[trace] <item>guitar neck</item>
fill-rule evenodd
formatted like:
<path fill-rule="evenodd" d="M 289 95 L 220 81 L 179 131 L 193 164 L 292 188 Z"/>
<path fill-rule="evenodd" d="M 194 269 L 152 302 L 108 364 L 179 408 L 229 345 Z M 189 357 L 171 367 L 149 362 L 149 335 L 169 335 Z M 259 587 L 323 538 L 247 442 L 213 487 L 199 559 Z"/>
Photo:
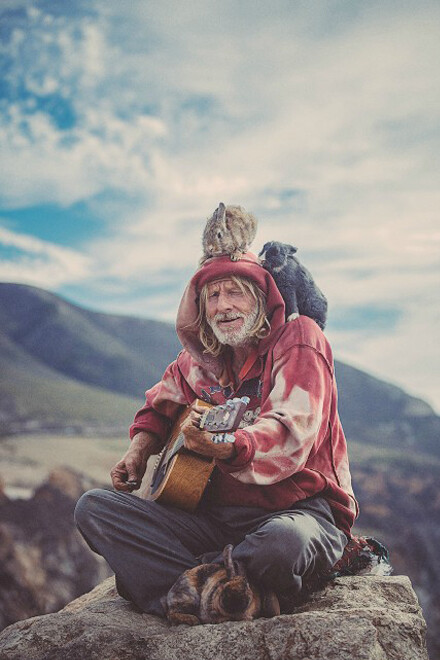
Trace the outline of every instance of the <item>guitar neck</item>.
<path fill-rule="evenodd" d="M 200 428 L 215 433 L 233 431 L 237 429 L 249 402 L 249 397 L 236 398 L 227 400 L 224 404 L 218 405 L 206 411 L 203 415 L 200 422 Z"/>
<path fill-rule="evenodd" d="M 213 434 L 212 439 L 214 443 L 229 443 L 234 442 L 234 437 L 230 432 L 237 428 L 243 416 L 249 401 L 249 397 L 242 397 L 229 400 L 225 403 L 212 407 L 208 407 L 201 420 L 200 428 Z M 169 451 L 168 461 L 184 447 L 185 436 L 181 430 Z M 196 404 L 200 404 L 199 399 Z"/>

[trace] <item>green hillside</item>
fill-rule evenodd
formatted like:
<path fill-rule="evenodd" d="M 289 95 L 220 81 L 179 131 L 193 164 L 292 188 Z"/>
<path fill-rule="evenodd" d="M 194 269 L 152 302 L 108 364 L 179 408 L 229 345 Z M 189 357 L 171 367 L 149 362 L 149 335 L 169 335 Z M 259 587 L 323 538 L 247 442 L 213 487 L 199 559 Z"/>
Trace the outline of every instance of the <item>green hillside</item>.
<path fill-rule="evenodd" d="M 133 397 L 121 395 L 59 376 L 43 369 L 36 370 L 31 379 L 28 370 L 9 364 L 2 363 L 0 374 L 0 435 L 16 432 L 57 429 L 75 430 L 81 432 L 87 431 L 88 427 L 107 429 L 116 432 L 126 431 L 142 401 Z"/>
<path fill-rule="evenodd" d="M 29 356 L 56 372 L 76 380 L 112 391 L 137 396 L 160 378 L 166 365 L 178 351 L 180 346 L 172 326 L 160 322 L 108 315 L 92 312 L 71 304 L 55 295 L 34 287 L 12 284 L 0 284 L 0 331 L 25 357 Z"/>

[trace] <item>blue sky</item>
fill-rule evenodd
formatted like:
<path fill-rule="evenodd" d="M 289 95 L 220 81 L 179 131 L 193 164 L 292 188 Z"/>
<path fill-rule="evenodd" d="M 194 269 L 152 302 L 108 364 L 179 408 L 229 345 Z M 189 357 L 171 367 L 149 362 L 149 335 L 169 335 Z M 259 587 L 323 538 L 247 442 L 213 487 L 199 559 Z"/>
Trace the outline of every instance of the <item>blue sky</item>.
<path fill-rule="evenodd" d="M 440 82 L 440 5 L 436 2 L 329 0 L 216 1 L 80 0 L 74 2 L 2 0 L 0 16 L 0 281 L 22 282 L 46 288 L 88 308 L 173 321 L 184 284 L 197 265 L 204 222 L 220 201 L 244 206 L 258 217 L 259 229 L 252 249 L 257 252 L 267 240 L 279 240 L 298 246 L 298 256 L 312 272 L 329 301 L 328 335 L 336 357 L 392 382 L 427 400 L 440 411 L 439 289 L 440 197 L 438 178 Z"/>

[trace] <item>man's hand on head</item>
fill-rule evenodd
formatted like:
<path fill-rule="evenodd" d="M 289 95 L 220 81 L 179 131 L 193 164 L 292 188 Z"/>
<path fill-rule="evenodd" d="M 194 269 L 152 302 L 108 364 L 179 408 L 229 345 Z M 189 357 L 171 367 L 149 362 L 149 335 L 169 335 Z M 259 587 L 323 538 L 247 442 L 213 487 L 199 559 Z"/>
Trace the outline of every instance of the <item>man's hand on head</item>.
<path fill-rule="evenodd" d="M 181 430 L 185 437 L 184 445 L 187 449 L 204 456 L 224 460 L 231 459 L 235 452 L 233 443 L 217 443 L 212 442 L 212 433 L 199 429 L 200 419 L 206 408 L 195 406 L 182 425 Z"/>

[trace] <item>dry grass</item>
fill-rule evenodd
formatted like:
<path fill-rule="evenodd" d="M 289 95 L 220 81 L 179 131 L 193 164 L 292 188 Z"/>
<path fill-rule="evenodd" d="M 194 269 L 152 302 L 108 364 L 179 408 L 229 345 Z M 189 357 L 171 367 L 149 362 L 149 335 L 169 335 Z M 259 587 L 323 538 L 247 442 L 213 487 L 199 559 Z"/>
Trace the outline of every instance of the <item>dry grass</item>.
<path fill-rule="evenodd" d="M 67 466 L 80 472 L 103 485 L 110 485 L 109 470 L 121 457 L 125 452 L 129 443 L 128 438 L 118 437 L 91 437 L 56 435 L 25 435 L 11 437 L 0 440 L 0 478 L 7 490 L 16 488 L 33 489 L 43 482 L 53 467 Z"/>

